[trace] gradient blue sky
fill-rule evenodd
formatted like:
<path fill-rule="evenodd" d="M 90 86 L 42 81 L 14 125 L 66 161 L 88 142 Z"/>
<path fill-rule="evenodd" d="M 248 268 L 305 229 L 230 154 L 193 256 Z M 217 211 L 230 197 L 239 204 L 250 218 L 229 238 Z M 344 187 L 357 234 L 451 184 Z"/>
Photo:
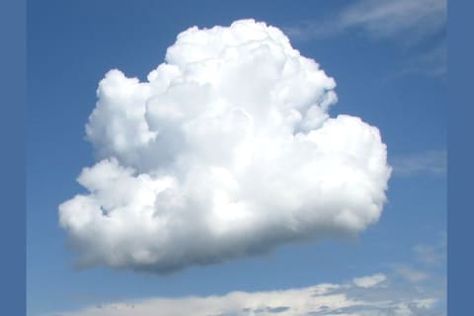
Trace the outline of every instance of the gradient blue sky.
<path fill-rule="evenodd" d="M 447 108 L 445 50 L 446 29 L 443 21 L 440 26 L 430 21 L 408 26 L 403 19 L 396 19 L 392 30 L 385 30 L 368 18 L 355 23 L 342 18 L 347 11 L 354 8 L 353 1 L 147 1 L 48 1 L 29 2 L 28 11 L 28 124 L 27 205 L 28 211 L 27 266 L 28 315 L 33 316 L 113 301 L 145 297 L 223 294 L 233 290 L 256 291 L 302 287 L 324 282 L 342 282 L 358 276 L 382 272 L 397 280 L 407 279 L 406 269 L 429 275 L 422 281 L 409 281 L 421 286 L 443 288 L 445 280 L 446 201 L 445 148 Z M 84 141 L 84 125 L 95 104 L 97 83 L 110 68 L 119 68 L 128 75 L 143 78 L 163 60 L 166 49 L 180 32 L 191 26 L 208 27 L 227 24 L 242 18 L 261 20 L 287 31 L 294 47 L 304 55 L 318 61 L 326 72 L 336 80 L 339 101 L 330 114 L 345 113 L 358 116 L 380 129 L 395 171 L 389 183 L 388 202 L 379 223 L 371 227 L 356 240 L 293 244 L 282 247 L 269 255 L 235 260 L 223 264 L 190 268 L 171 275 L 159 276 L 99 268 L 77 271 L 73 266 L 73 253 L 65 247 L 66 234 L 58 226 L 57 205 L 83 189 L 74 181 L 83 166 L 91 165 L 94 159 L 90 144 Z M 430 264 L 421 249 L 430 249 L 440 264 Z"/>

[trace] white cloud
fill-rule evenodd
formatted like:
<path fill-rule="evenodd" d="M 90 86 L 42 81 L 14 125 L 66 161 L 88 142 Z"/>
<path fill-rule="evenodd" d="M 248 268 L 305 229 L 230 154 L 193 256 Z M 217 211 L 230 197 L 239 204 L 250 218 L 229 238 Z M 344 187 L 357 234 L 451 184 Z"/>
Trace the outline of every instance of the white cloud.
<path fill-rule="evenodd" d="M 429 151 L 421 152 L 394 156 L 391 160 L 394 175 L 401 176 L 409 176 L 422 174 L 445 175 L 447 167 L 447 152 L 444 150 L 433 150 Z"/>
<path fill-rule="evenodd" d="M 380 273 L 372 275 L 356 278 L 353 279 L 353 282 L 357 287 L 368 288 L 374 287 L 381 284 L 383 282 L 387 280 L 387 277 L 383 274 Z"/>
<path fill-rule="evenodd" d="M 402 316 L 411 315 L 442 315 L 437 305 L 441 298 L 431 293 L 421 294 L 415 291 L 409 286 L 397 291 L 389 288 L 358 287 L 352 283 L 343 283 L 341 284 L 321 284 L 303 288 L 257 292 L 232 292 L 224 295 L 204 297 L 154 298 L 124 302 L 111 303 L 85 308 L 81 310 L 55 314 L 62 316 L 127 316 L 135 315 L 146 316 L 157 316 L 164 315 L 168 316 L 209 315 L 235 316 L 254 315 L 277 315 L 281 316 L 292 315 L 350 315 L 357 316 L 394 315 Z"/>
<path fill-rule="evenodd" d="M 381 40 L 391 41 L 400 44 L 405 48 L 418 46 L 397 68 L 397 72 L 389 77 L 394 78 L 409 75 L 420 75 L 443 79 L 447 72 L 447 52 L 445 38 L 447 15 L 447 0 L 360 0 L 351 2 L 337 11 L 316 19 L 285 27 L 285 29 L 291 38 L 299 40 L 320 40 L 348 33 L 362 35 L 376 41 Z"/>
<path fill-rule="evenodd" d="M 177 42 L 168 48 L 165 61 L 149 74 L 147 82 L 127 77 L 119 70 L 109 71 L 97 89 L 98 101 L 86 127 L 87 135 L 101 160 L 93 166 L 83 170 L 77 181 L 90 192 L 78 195 L 60 205 L 60 225 L 67 230 L 73 244 L 79 251 L 81 264 L 164 272 L 196 264 L 206 264 L 267 251 L 283 243 L 306 238 L 325 238 L 358 233 L 377 221 L 381 214 L 390 171 L 386 161 L 386 147 L 382 142 L 378 129 L 363 122 L 360 118 L 344 115 L 330 118 L 327 111 L 336 100 L 334 80 L 326 75 L 314 60 L 301 56 L 279 29 L 249 20 L 240 20 L 227 27 L 216 26 L 210 29 L 191 28 L 178 35 Z"/>
<path fill-rule="evenodd" d="M 430 275 L 425 272 L 405 265 L 401 265 L 395 268 L 395 269 L 398 274 L 402 277 L 408 281 L 415 283 L 423 281 L 429 279 Z"/>
<path fill-rule="evenodd" d="M 424 263 L 432 265 L 439 264 L 442 260 L 443 262 L 444 256 L 445 254 L 438 249 L 432 246 L 419 244 L 421 245 L 419 245 L 415 246 L 414 250 L 417 256 L 418 260 Z"/>
<path fill-rule="evenodd" d="M 446 10 L 447 4 L 446 0 L 362 0 L 353 2 L 328 18 L 317 21 L 307 21 L 302 24 L 289 27 L 287 29 L 290 35 L 300 39 L 322 38 L 339 34 L 348 30 L 358 29 L 362 30 L 371 37 L 379 39 L 393 38 L 414 41 L 431 36 L 442 30 L 446 24 Z"/>
<path fill-rule="evenodd" d="M 440 30 L 446 23 L 446 0 L 419 0 L 415 1 L 409 0 L 364 0 L 357 3 L 343 11 L 340 16 L 340 22 L 343 28 L 356 27 L 363 27 L 367 32 L 376 37 L 411 36 L 415 35 L 421 37 L 432 34 Z"/>
<path fill-rule="evenodd" d="M 413 250 L 415 254 L 415 257 L 418 262 L 430 267 L 437 266 L 443 266 L 446 264 L 447 254 L 447 233 L 443 232 L 439 241 L 431 244 L 421 243 L 414 246 Z"/>
<path fill-rule="evenodd" d="M 447 73 L 447 49 L 445 40 L 442 40 L 431 48 L 409 60 L 406 65 L 401 68 L 399 73 L 394 76 L 415 75 L 423 75 L 436 78 L 443 78 Z"/>

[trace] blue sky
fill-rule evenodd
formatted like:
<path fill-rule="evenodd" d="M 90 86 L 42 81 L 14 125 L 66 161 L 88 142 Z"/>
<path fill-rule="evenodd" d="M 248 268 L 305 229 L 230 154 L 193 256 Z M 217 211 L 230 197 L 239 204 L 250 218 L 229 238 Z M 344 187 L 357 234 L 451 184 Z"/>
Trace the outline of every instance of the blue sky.
<path fill-rule="evenodd" d="M 443 292 L 445 281 L 446 200 L 445 147 L 447 110 L 445 48 L 446 29 L 435 8 L 439 1 L 424 1 L 425 7 L 407 6 L 408 1 L 397 1 L 399 7 L 364 0 L 355 3 L 351 1 L 234 1 L 176 2 L 138 1 L 72 1 L 66 4 L 59 1 L 30 2 L 28 9 L 28 123 L 27 205 L 28 209 L 27 264 L 28 315 L 47 315 L 54 312 L 75 310 L 93 305 L 151 297 L 169 297 L 222 295 L 235 290 L 251 292 L 305 287 L 327 282 L 341 284 L 361 276 L 382 273 L 388 276 L 395 288 L 426 288 L 428 292 Z M 150 71 L 163 61 L 166 48 L 174 43 L 177 34 L 191 26 L 207 27 L 226 25 L 243 18 L 252 18 L 279 27 L 289 35 L 293 46 L 305 56 L 317 60 L 325 71 L 336 80 L 339 101 L 331 110 L 331 115 L 343 113 L 362 117 L 365 121 L 378 127 L 388 148 L 389 161 L 395 168 L 389 183 L 388 200 L 380 221 L 366 230 L 355 240 L 308 242 L 285 245 L 268 254 L 200 267 L 193 267 L 168 275 L 146 274 L 100 267 L 78 271 L 73 265 L 75 254 L 66 247 L 66 234 L 58 225 L 58 205 L 84 189 L 74 181 L 84 166 L 92 165 L 95 160 L 91 146 L 85 140 L 84 126 L 95 105 L 97 84 L 108 70 L 117 67 L 129 76 L 136 76 L 143 80 Z"/>

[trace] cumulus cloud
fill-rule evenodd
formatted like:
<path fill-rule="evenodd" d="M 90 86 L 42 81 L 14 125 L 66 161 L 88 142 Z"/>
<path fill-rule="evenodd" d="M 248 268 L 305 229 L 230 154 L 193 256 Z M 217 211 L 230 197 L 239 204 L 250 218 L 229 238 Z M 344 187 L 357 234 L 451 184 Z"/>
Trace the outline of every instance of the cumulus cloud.
<path fill-rule="evenodd" d="M 279 29 L 253 20 L 240 20 L 227 27 L 216 26 L 210 29 L 191 28 L 179 34 L 175 43 L 167 49 L 165 61 L 149 73 L 146 81 L 128 77 L 118 70 L 108 71 L 97 90 L 98 101 L 86 127 L 87 138 L 93 145 L 99 158 L 96 164 L 83 170 L 77 181 L 89 192 L 75 196 L 59 206 L 60 224 L 67 231 L 83 265 L 101 265 L 147 271 L 164 272 L 196 264 L 208 264 L 232 258 L 268 251 L 281 244 L 295 240 L 357 234 L 377 221 L 381 214 L 391 170 L 386 161 L 386 147 L 377 128 L 349 115 L 329 116 L 328 111 L 336 101 L 335 81 L 324 72 L 314 60 L 301 56 Z"/>
<path fill-rule="evenodd" d="M 352 283 L 330 284 L 329 283 L 300 288 L 259 292 L 232 292 L 224 295 L 204 297 L 154 298 L 124 302 L 111 303 L 88 307 L 80 310 L 55 314 L 62 316 L 127 316 L 135 315 L 146 316 L 157 316 L 161 315 L 172 316 L 205 315 L 220 316 L 279 315 L 277 316 L 298 315 L 341 315 L 364 316 L 389 315 L 402 316 L 427 315 L 444 315 L 439 305 L 441 298 L 434 293 L 420 293 L 409 286 L 405 286 L 400 289 L 390 288 L 384 288 L 358 287 Z"/>

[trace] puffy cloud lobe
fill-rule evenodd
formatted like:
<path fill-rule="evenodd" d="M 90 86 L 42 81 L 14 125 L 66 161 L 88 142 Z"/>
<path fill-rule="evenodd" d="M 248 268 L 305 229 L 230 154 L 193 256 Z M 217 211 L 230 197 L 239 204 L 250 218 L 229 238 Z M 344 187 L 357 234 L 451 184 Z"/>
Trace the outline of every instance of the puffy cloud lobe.
<path fill-rule="evenodd" d="M 390 169 L 386 161 L 386 147 L 382 142 L 378 129 L 363 122 L 360 118 L 345 115 L 329 118 L 328 109 L 336 102 L 335 81 L 324 73 L 315 61 L 304 57 L 290 45 L 288 38 L 277 28 L 250 20 L 240 20 L 227 27 L 216 26 L 210 29 L 191 28 L 178 35 L 176 43 L 168 48 L 165 61 L 149 74 L 146 82 L 127 77 L 118 70 L 111 70 L 99 84 L 97 104 L 86 127 L 87 136 L 94 146 L 101 160 L 96 165 L 84 169 L 77 181 L 89 191 L 60 205 L 60 221 L 81 253 L 81 262 L 86 265 L 103 264 L 110 266 L 164 272 L 195 264 L 207 264 L 235 257 L 267 251 L 282 243 L 309 237 L 318 238 L 358 233 L 377 221 L 382 211 Z"/>

